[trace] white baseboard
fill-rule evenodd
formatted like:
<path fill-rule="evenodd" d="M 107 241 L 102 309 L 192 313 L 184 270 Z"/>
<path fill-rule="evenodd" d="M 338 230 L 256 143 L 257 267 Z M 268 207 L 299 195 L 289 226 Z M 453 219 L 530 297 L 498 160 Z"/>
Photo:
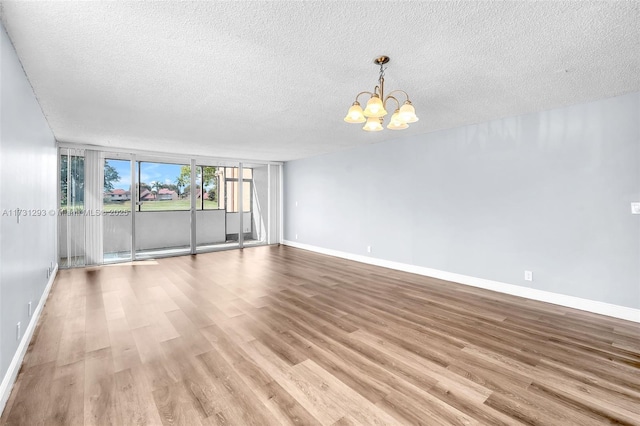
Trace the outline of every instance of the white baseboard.
<path fill-rule="evenodd" d="M 25 330 L 16 352 L 0 385 L 0 415 L 1 415 L 10 396 L 11 391 L 13 387 L 27 350 L 51 288 L 58 271 L 58 264 L 56 263 L 54 269 L 51 274 L 38 304 L 32 315 L 30 322 Z"/>
<path fill-rule="evenodd" d="M 637 309 L 566 295 L 495 281 L 449 272 L 418 266 L 353 254 L 296 242 L 285 240 L 283 244 L 293 247 L 341 258 L 416 274 L 440 279 L 503 293 L 577 309 L 640 323 L 640 309 Z"/>

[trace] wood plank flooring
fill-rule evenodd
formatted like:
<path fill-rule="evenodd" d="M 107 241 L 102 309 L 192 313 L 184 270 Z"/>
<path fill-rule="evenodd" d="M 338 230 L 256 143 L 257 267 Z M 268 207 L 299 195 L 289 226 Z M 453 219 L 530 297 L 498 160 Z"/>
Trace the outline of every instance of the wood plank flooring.
<path fill-rule="evenodd" d="M 100 267 L 60 271 L 45 307 L 0 424 L 5 425 L 341 425 L 516 425 L 520 424 L 565 425 L 640 424 L 640 325 L 620 320 L 442 281 L 324 256 L 293 248 L 270 246 Z"/>

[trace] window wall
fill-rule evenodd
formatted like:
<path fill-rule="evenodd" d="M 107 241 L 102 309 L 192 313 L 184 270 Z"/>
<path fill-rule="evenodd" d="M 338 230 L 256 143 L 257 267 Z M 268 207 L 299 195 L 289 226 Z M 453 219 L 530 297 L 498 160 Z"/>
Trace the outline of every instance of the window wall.
<path fill-rule="evenodd" d="M 255 163 L 245 165 L 240 161 L 216 161 L 215 159 L 153 156 L 144 153 L 104 152 L 62 147 L 60 151 L 60 184 L 59 197 L 61 207 L 59 253 L 62 265 L 67 267 L 145 259 L 223 249 L 241 248 L 250 245 L 279 243 L 280 215 L 268 212 L 268 206 L 279 207 L 281 164 Z M 85 174 L 90 174 L 91 189 L 85 187 Z M 91 198 L 91 209 L 86 209 L 85 197 Z"/>

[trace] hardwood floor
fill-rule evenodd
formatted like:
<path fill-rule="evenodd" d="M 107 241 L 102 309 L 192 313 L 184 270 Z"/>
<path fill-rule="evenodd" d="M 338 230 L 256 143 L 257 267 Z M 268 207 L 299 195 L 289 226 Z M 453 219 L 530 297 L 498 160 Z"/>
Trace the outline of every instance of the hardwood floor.
<path fill-rule="evenodd" d="M 518 424 L 565 425 L 640 424 L 640 324 L 634 323 L 437 280 L 320 255 L 292 248 L 271 246 L 59 272 L 0 423 L 4 425 L 146 424 L 201 425 L 389 425 L 398 424 L 435 425 L 464 424 L 511 425 Z"/>

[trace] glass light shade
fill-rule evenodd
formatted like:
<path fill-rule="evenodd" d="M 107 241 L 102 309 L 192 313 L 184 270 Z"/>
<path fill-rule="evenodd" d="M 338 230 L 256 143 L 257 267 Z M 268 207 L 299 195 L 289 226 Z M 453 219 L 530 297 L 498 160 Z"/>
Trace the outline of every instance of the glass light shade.
<path fill-rule="evenodd" d="M 391 119 L 390 123 L 387 125 L 387 129 L 394 130 L 400 130 L 405 129 L 409 127 L 407 123 L 403 121 L 402 120 L 399 115 L 399 110 L 396 110 L 392 116 Z"/>
<path fill-rule="evenodd" d="M 366 121 L 365 115 L 364 117 L 363 111 L 359 103 L 356 101 L 349 109 L 348 113 L 344 119 L 345 122 L 350 123 L 362 123 Z"/>
<path fill-rule="evenodd" d="M 379 131 L 383 130 L 383 128 L 380 122 L 380 118 L 374 117 L 369 117 L 366 122 L 366 123 L 363 128 L 363 130 L 368 131 Z"/>
<path fill-rule="evenodd" d="M 387 114 L 387 112 L 384 108 L 384 106 L 381 100 L 377 94 L 374 94 L 368 101 L 365 109 L 363 113 L 366 117 L 380 118 Z"/>
<path fill-rule="evenodd" d="M 419 120 L 415 113 L 415 110 L 410 101 L 406 101 L 400 109 L 399 114 L 401 120 L 406 123 L 413 123 Z"/>

